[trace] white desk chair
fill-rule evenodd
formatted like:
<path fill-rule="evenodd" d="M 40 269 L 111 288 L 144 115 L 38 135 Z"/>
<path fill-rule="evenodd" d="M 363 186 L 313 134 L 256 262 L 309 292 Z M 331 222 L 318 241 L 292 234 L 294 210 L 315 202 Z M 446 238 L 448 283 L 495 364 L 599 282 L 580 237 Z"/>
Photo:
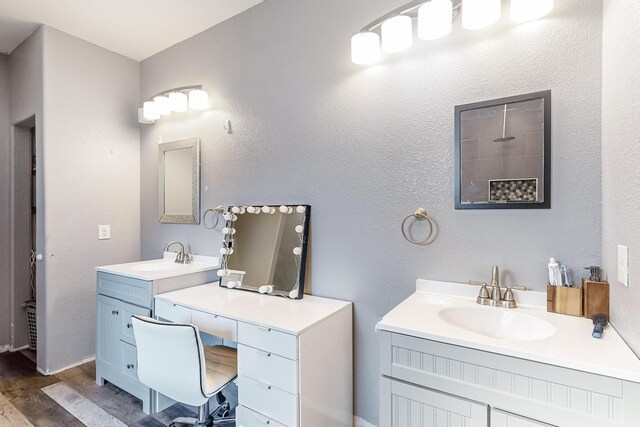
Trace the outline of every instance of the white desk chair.
<path fill-rule="evenodd" d="M 178 402 L 198 407 L 198 419 L 188 418 L 177 418 L 172 425 L 183 424 L 198 426 L 210 426 L 234 421 L 232 417 L 213 421 L 213 416 L 219 412 L 226 418 L 231 407 L 220 391 L 237 377 L 237 349 L 221 346 L 203 347 L 197 326 L 189 324 L 168 323 L 141 316 L 132 316 L 132 324 L 137 347 L 137 374 L 140 381 L 147 386 Z M 216 395 L 219 406 L 210 416 L 209 412 L 209 399 Z"/>

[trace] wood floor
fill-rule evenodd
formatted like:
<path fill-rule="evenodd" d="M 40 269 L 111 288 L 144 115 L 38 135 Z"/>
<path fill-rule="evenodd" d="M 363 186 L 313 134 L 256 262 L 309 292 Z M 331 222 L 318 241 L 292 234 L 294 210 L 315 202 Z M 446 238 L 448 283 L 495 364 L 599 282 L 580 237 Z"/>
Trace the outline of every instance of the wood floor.
<path fill-rule="evenodd" d="M 100 387 L 95 382 L 95 362 L 87 363 L 52 376 L 44 376 L 37 372 L 35 363 L 22 353 L 0 353 L 0 427 L 51 427 L 55 426 L 74 427 L 116 427 L 120 426 L 149 427 L 167 427 L 174 418 L 182 416 L 196 416 L 193 412 L 179 404 L 174 405 L 160 413 L 149 416 L 143 412 L 140 400 L 110 384 Z"/>

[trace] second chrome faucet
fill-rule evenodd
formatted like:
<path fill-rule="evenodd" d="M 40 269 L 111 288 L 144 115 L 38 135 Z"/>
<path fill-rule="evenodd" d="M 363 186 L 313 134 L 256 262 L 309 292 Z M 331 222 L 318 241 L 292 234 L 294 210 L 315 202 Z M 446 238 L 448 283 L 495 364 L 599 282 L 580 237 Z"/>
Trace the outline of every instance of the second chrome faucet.
<path fill-rule="evenodd" d="M 471 284 L 477 284 L 481 286 L 481 288 L 478 296 L 476 302 L 481 305 L 487 305 L 506 308 L 515 308 L 517 307 L 512 289 L 515 287 L 508 286 L 503 293 L 500 287 L 499 280 L 499 269 L 497 265 L 494 265 L 492 269 L 492 276 L 490 290 L 487 287 L 487 283 L 469 282 Z M 524 287 L 517 287 L 517 289 L 526 290 Z"/>

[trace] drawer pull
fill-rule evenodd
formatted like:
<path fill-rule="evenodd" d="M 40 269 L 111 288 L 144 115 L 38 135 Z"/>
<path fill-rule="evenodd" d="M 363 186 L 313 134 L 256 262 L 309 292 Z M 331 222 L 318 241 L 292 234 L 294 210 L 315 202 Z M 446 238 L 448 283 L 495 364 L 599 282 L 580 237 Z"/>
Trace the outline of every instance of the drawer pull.
<path fill-rule="evenodd" d="M 128 329 L 132 328 L 132 324 L 131 323 L 127 323 L 127 327 Z"/>
<path fill-rule="evenodd" d="M 118 315 L 119 313 L 119 311 L 117 310 L 112 310 L 112 315 Z"/>
<path fill-rule="evenodd" d="M 268 352 L 258 351 L 257 352 L 257 353 L 265 357 L 271 357 L 272 354 Z"/>
<path fill-rule="evenodd" d="M 127 369 L 132 369 L 136 366 L 134 364 L 127 364 Z"/>
<path fill-rule="evenodd" d="M 262 424 L 268 425 L 270 424 L 270 420 L 263 420 L 257 417 L 255 417 L 255 420 Z"/>
<path fill-rule="evenodd" d="M 262 326 L 257 326 L 257 328 L 263 331 L 267 332 L 271 332 L 271 328 L 266 327 Z"/>
<path fill-rule="evenodd" d="M 272 386 L 258 381 L 256 381 L 260 387 L 261 387 L 267 390 L 271 390 Z"/>

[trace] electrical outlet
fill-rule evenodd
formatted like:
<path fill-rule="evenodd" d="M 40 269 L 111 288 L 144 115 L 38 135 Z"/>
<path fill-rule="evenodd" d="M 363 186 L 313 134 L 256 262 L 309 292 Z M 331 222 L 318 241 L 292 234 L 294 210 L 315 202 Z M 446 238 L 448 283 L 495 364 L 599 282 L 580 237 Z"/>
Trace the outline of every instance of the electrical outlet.
<path fill-rule="evenodd" d="M 618 245 L 618 258 L 617 256 L 618 264 L 618 279 L 619 283 L 626 287 L 630 286 L 629 285 L 629 251 L 627 246 Z"/>
<path fill-rule="evenodd" d="M 98 228 L 98 239 L 101 240 L 105 240 L 110 239 L 111 235 L 110 230 L 110 225 L 99 225 Z"/>

